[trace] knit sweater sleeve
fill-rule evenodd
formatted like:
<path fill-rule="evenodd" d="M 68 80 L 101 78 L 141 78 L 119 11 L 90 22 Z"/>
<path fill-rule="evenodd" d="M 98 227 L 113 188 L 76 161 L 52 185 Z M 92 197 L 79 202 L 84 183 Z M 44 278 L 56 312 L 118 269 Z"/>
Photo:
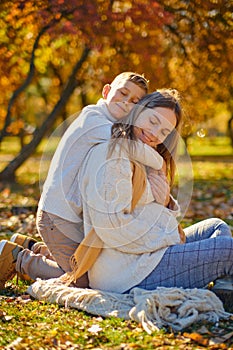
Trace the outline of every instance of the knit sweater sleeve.
<path fill-rule="evenodd" d="M 99 164 L 99 170 L 97 176 L 86 179 L 87 186 L 86 190 L 87 198 L 84 205 L 88 205 L 89 218 L 91 225 L 104 243 L 106 247 L 113 248 L 126 253 L 137 254 L 152 252 L 180 242 L 177 226 L 177 222 L 172 211 L 152 201 L 148 201 L 149 183 L 142 197 L 135 209 L 131 214 L 130 210 L 132 197 L 132 174 L 130 160 L 126 157 L 121 156 L 117 159 L 112 158 L 101 167 Z M 89 159 L 89 164 L 92 164 L 92 173 L 94 169 L 97 157 L 96 148 Z M 91 181 L 95 178 L 94 182 Z"/>
<path fill-rule="evenodd" d="M 160 170 L 162 168 L 163 164 L 163 159 L 161 155 L 154 149 L 146 144 L 138 140 L 137 139 L 137 143 L 133 156 L 133 160 L 134 160 L 144 165 L 152 168 L 156 170 Z"/>

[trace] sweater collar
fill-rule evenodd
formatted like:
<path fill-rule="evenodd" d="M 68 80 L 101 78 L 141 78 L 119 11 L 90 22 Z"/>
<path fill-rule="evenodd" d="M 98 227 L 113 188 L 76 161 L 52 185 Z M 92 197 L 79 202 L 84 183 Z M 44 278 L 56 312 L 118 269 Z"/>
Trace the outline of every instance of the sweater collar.
<path fill-rule="evenodd" d="M 101 98 L 97 101 L 97 105 L 103 109 L 103 111 L 104 115 L 108 118 L 107 119 L 114 123 L 118 120 L 112 116 L 108 109 L 106 102 L 103 98 Z"/>

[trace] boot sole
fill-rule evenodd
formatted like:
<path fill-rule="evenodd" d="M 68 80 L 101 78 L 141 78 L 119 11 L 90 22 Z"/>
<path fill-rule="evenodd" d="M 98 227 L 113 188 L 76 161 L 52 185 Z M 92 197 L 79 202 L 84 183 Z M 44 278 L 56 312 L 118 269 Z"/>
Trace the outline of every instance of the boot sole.
<path fill-rule="evenodd" d="M 228 312 L 233 313 L 233 292 L 232 290 L 220 289 L 213 290 L 215 289 L 211 290 L 216 294 L 223 303 L 224 307 L 224 309 Z"/>

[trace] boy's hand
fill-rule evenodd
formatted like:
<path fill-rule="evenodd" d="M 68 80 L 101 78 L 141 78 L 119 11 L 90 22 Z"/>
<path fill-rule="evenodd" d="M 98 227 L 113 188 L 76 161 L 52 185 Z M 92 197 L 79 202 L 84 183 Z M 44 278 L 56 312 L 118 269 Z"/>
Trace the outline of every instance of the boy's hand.
<path fill-rule="evenodd" d="M 167 179 L 165 174 L 163 170 L 156 171 L 156 170 L 150 168 L 148 172 L 148 178 L 154 198 L 155 201 L 160 204 L 166 206 L 168 206 L 170 199 L 170 187 Z"/>

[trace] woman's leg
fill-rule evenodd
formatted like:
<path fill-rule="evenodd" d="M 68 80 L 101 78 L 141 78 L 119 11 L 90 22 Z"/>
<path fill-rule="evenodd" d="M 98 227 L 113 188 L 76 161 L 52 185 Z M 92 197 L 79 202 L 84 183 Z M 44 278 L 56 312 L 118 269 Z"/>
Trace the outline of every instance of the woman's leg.
<path fill-rule="evenodd" d="M 158 265 L 137 287 L 143 288 L 149 290 L 155 289 L 159 286 L 168 287 L 199 288 L 203 288 L 210 282 L 224 275 L 233 275 L 233 238 L 227 237 L 215 237 L 217 238 L 206 239 L 195 242 L 172 246 L 167 249 L 163 257 Z"/>
<path fill-rule="evenodd" d="M 186 242 L 188 243 L 205 239 L 221 236 L 232 237 L 231 232 L 229 227 L 225 222 L 220 219 L 216 218 L 211 218 L 199 222 L 184 229 L 184 230 L 186 237 Z"/>

